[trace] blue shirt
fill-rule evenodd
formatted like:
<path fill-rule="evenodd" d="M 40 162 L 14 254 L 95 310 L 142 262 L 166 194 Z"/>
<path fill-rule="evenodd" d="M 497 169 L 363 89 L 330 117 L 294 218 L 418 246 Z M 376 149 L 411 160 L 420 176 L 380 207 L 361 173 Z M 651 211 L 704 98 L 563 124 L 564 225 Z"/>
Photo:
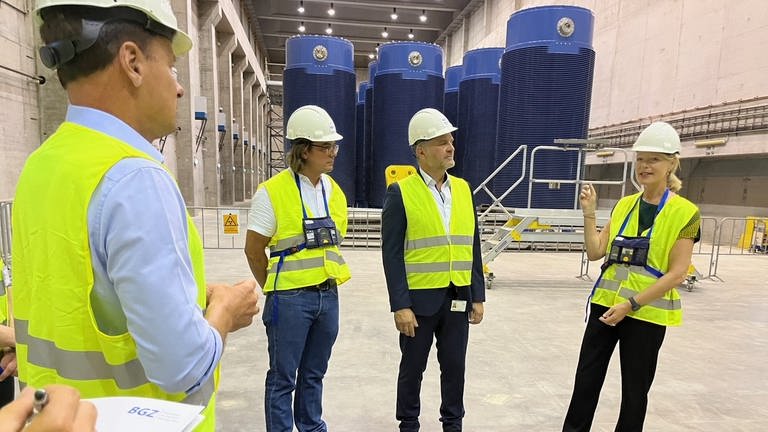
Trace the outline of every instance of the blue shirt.
<path fill-rule="evenodd" d="M 136 342 L 139 359 L 150 381 L 171 393 L 192 393 L 211 378 L 222 354 L 223 344 L 220 335 L 205 319 L 196 303 L 198 288 L 194 279 L 188 244 L 188 230 L 185 203 L 172 176 L 157 163 L 141 158 L 128 158 L 120 161 L 107 172 L 93 194 L 88 209 L 88 227 L 94 277 L 94 286 L 91 296 L 92 309 L 100 330 L 106 334 L 117 335 L 128 331 Z M 162 163 L 164 158 L 147 140 L 125 123 L 110 114 L 94 109 L 72 105 L 68 107 L 66 120 L 103 133 L 122 141 Z"/>

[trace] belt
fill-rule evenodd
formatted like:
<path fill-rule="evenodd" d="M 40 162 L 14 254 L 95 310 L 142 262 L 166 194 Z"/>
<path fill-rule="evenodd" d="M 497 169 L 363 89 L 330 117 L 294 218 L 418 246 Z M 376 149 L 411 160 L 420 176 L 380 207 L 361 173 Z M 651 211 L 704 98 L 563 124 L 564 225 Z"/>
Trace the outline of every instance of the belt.
<path fill-rule="evenodd" d="M 337 288 L 337 283 L 335 279 L 329 279 L 320 283 L 303 287 L 294 288 L 286 290 L 271 291 L 266 294 L 272 294 L 276 292 L 283 293 L 300 290 L 307 291 L 324 291 L 333 290 Z"/>
<path fill-rule="evenodd" d="M 315 291 L 326 291 L 337 287 L 337 283 L 335 279 L 328 279 L 320 283 L 304 287 L 296 288 L 300 290 Z"/>

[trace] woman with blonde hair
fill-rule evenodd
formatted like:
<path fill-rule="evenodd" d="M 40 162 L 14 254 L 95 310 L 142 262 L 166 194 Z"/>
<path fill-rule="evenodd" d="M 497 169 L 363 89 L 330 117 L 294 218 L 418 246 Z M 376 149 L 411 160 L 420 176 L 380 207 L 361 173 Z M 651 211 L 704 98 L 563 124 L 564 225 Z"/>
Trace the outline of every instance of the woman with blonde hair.
<path fill-rule="evenodd" d="M 600 274 L 590 297 L 590 310 L 580 352 L 571 402 L 563 426 L 563 432 L 589 431 L 611 356 L 618 342 L 620 346 L 622 389 L 621 408 L 615 432 L 642 431 L 647 407 L 647 396 L 654 378 L 658 355 L 668 326 L 680 326 L 682 318 L 681 300 L 676 288 L 685 278 L 691 261 L 693 246 L 700 236 L 700 213 L 695 205 L 678 194 L 683 184 L 675 174 L 680 166 L 678 155 L 681 148 L 679 136 L 672 126 L 663 122 L 655 122 L 642 131 L 632 148 L 636 153 L 635 175 L 643 191 L 621 198 L 613 209 L 610 220 L 599 233 L 596 228 L 597 193 L 591 185 L 585 185 L 579 194 L 584 217 L 584 239 L 588 258 L 593 261 L 605 257 Z"/>

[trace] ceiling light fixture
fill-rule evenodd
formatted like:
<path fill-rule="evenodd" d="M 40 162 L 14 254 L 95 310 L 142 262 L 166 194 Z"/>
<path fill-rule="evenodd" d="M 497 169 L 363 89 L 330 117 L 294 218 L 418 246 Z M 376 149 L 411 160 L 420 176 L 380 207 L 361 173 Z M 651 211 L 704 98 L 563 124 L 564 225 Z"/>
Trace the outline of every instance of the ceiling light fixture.
<path fill-rule="evenodd" d="M 411 39 L 413 39 L 415 37 L 413 33 L 413 31 L 414 30 L 410 29 L 408 34 L 408 38 Z"/>
<path fill-rule="evenodd" d="M 384 38 L 388 38 L 389 36 L 389 34 L 387 30 L 387 27 L 384 27 L 384 29 L 381 34 L 382 37 Z"/>
<path fill-rule="evenodd" d="M 394 13 L 390 14 L 391 19 L 394 21 L 398 19 L 398 15 L 396 11 L 396 8 L 393 8 L 393 12 Z"/>
<path fill-rule="evenodd" d="M 334 14 L 336 13 L 332 2 L 331 1 L 329 9 L 327 11 L 328 15 L 332 16 L 336 15 Z"/>
<path fill-rule="evenodd" d="M 306 30 L 303 20 L 298 28 L 298 30 L 299 32 L 304 33 Z"/>
<path fill-rule="evenodd" d="M 424 10 L 422 10 L 422 14 L 419 16 L 419 20 L 422 22 L 426 22 L 427 20 L 426 11 Z"/>
<path fill-rule="evenodd" d="M 301 0 L 297 9 L 298 13 L 302 14 L 306 11 L 305 10 L 303 3 L 303 0 Z"/>
<path fill-rule="evenodd" d="M 331 25 L 330 22 L 325 30 L 325 33 L 330 35 L 331 34 L 333 33 L 333 30 Z"/>

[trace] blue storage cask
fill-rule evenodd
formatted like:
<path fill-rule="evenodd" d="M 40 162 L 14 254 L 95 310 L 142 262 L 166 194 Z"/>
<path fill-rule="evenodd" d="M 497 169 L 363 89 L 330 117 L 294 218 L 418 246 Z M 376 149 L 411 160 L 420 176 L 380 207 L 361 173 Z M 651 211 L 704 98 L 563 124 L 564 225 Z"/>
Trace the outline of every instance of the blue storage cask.
<path fill-rule="evenodd" d="M 356 161 L 356 194 L 354 202 L 354 207 L 368 207 L 366 191 L 367 187 L 366 151 L 365 144 L 365 106 L 366 92 L 368 85 L 368 81 L 363 81 L 358 85 L 355 124 L 356 122 L 355 133 Z"/>
<path fill-rule="evenodd" d="M 364 167 L 366 179 L 365 188 L 367 207 L 370 207 L 371 197 L 372 192 L 370 187 L 371 181 L 372 136 L 373 112 L 373 86 L 375 74 L 378 67 L 378 61 L 375 60 L 368 63 L 368 70 L 369 78 L 366 90 L 365 103 L 364 145 L 365 151 Z"/>
<path fill-rule="evenodd" d="M 464 73 L 463 65 L 456 65 L 447 68 L 445 72 L 444 108 L 443 113 L 454 126 L 457 124 L 457 120 L 459 91 L 459 83 Z"/>
<path fill-rule="evenodd" d="M 438 45 L 419 42 L 390 42 L 379 47 L 378 67 L 373 80 L 372 144 L 371 151 L 372 155 L 369 206 L 376 208 L 382 207 L 386 189 L 385 170 L 388 165 L 416 165 L 416 161 L 409 147 L 408 138 L 408 124 L 412 116 L 421 109 L 429 107 L 442 110 L 444 101 L 444 80 L 442 71 L 443 51 Z"/>
<path fill-rule="evenodd" d="M 457 126 L 459 94 L 459 82 L 463 74 L 463 65 L 454 65 L 446 69 L 445 74 L 444 109 L 442 111 L 451 124 Z M 451 171 L 451 175 L 461 176 L 460 168 L 454 167 Z M 458 144 L 458 134 L 453 132 L 454 144 L 455 148 Z M 458 159 L 455 164 L 459 164 Z"/>
<path fill-rule="evenodd" d="M 499 47 L 477 49 L 466 52 L 463 58 L 464 74 L 459 83 L 458 116 L 455 147 L 456 174 L 467 180 L 473 189 L 480 185 L 496 167 L 495 158 L 498 111 L 498 101 L 500 81 L 500 59 L 504 49 Z M 475 197 L 475 204 L 489 204 L 493 201 L 487 193 L 479 192 Z"/>
<path fill-rule="evenodd" d="M 356 80 L 353 59 L 353 44 L 339 37 L 299 35 L 286 40 L 286 65 L 283 77 L 283 115 L 284 123 L 297 108 L 306 105 L 316 105 L 326 110 L 334 121 L 338 133 L 344 137 L 338 142 L 339 150 L 334 163 L 333 177 L 345 193 L 348 203 L 353 203 L 356 196 L 356 156 L 355 133 Z M 290 143 L 286 139 L 285 152 L 289 150 Z"/>
<path fill-rule="evenodd" d="M 587 138 L 595 53 L 592 47 L 594 16 L 588 9 L 569 6 L 545 6 L 526 9 L 514 13 L 508 21 L 506 49 L 502 57 L 496 160 L 497 166 L 522 145 L 528 145 L 528 165 L 532 149 L 541 145 L 552 145 L 555 138 Z M 580 160 L 576 151 L 563 152 L 543 151 L 536 154 L 534 173 L 536 179 L 574 180 Z M 531 208 L 573 209 L 577 188 L 572 184 L 533 184 Z M 518 179 L 523 169 L 522 157 L 518 157 L 494 179 L 493 192 L 498 196 Z M 528 207 L 530 169 L 526 166 L 524 181 L 503 202 L 510 207 Z"/>

